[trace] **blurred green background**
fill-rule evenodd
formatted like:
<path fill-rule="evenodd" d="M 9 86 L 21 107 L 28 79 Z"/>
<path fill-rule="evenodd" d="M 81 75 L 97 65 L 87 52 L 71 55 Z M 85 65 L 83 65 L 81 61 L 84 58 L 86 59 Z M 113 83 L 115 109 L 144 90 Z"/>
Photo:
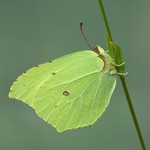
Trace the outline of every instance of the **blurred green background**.
<path fill-rule="evenodd" d="M 51 0 L 0 0 L 0 150 L 76 150 L 141 150 L 139 143 L 123 91 L 119 80 L 109 106 L 107 110 L 104 114 L 101 119 L 96 122 L 94 126 L 72 131 L 67 131 L 61 134 L 57 133 L 55 129 L 37 116 L 32 108 L 16 100 L 10 100 L 7 95 L 11 84 L 20 74 L 35 65 L 48 61 L 66 54 L 80 50 L 89 49 L 82 36 L 79 29 L 80 20 L 84 22 L 84 30 L 89 41 L 92 46 L 99 45 L 106 49 L 105 30 L 99 8 L 97 0 L 76 1 L 70 0 L 57 1 Z M 150 73 L 150 0 L 113 0 L 105 0 L 104 3 L 114 40 L 122 47 L 126 64 L 126 69 L 129 73 L 126 77 L 130 93 L 147 148 L 150 149 Z"/>

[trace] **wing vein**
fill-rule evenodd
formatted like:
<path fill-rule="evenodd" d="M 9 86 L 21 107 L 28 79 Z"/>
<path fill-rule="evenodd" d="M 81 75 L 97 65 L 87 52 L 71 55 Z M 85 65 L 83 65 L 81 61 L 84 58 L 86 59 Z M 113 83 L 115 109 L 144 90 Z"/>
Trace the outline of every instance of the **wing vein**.
<path fill-rule="evenodd" d="M 95 103 L 97 94 L 100 86 L 99 87 L 101 80 L 101 78 L 99 78 L 99 82 L 98 82 L 96 90 L 95 95 L 93 99 L 93 100 L 90 113 L 90 123 L 92 119 L 92 114 L 94 103 Z M 96 111 L 96 117 L 97 115 L 97 109 Z"/>

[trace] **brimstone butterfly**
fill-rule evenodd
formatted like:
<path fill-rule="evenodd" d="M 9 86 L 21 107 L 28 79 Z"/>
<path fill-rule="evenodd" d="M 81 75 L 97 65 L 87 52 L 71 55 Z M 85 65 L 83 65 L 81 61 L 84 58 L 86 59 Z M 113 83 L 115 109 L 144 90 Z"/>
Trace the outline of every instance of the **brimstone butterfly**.
<path fill-rule="evenodd" d="M 101 47 L 97 46 L 93 51 L 87 50 L 76 52 L 59 58 L 54 60 L 37 66 L 30 69 L 17 78 L 12 85 L 9 93 L 9 97 L 17 99 L 27 104 L 33 108 L 39 117 L 40 117 L 57 129 L 58 132 L 62 132 L 66 130 L 79 128 L 91 125 L 102 115 L 108 105 L 116 84 L 116 70 L 112 59 Z"/>

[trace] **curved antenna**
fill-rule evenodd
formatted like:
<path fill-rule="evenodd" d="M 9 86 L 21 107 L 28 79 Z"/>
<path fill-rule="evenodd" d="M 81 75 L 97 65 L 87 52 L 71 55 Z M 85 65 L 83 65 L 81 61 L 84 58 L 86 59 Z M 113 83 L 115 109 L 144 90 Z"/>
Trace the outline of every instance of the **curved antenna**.
<path fill-rule="evenodd" d="M 80 30 L 87 44 L 91 50 L 93 49 L 89 43 L 84 33 L 82 28 L 83 24 L 83 22 L 80 22 Z"/>

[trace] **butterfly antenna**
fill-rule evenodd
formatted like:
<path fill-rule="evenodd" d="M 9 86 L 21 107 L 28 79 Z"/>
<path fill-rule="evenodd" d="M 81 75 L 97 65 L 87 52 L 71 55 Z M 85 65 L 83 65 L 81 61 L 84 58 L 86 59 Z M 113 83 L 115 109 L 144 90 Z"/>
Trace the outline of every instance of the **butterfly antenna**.
<path fill-rule="evenodd" d="M 89 43 L 84 33 L 82 28 L 83 26 L 83 22 L 80 22 L 80 30 L 87 44 L 91 50 L 93 49 Z"/>

